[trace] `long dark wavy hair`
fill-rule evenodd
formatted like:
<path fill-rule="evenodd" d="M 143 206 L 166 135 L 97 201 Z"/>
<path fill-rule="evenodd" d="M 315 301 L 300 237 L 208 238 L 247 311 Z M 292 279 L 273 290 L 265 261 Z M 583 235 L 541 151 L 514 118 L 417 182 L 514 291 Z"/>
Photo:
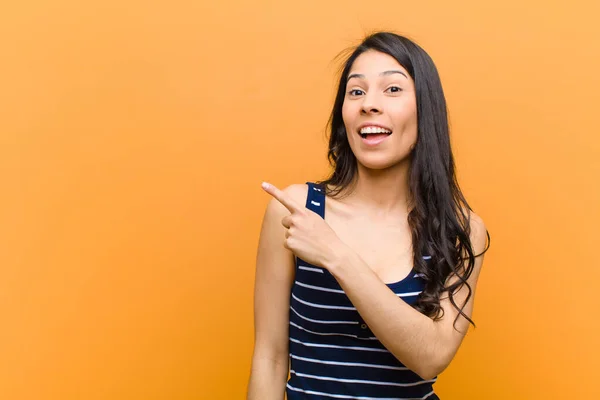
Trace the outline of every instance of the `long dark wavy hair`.
<path fill-rule="evenodd" d="M 412 233 L 413 258 L 415 271 L 423 276 L 427 284 L 414 305 L 416 309 L 435 320 L 443 318 L 443 310 L 440 305 L 440 298 L 446 293 L 454 307 L 460 312 L 458 316 L 463 315 L 472 325 L 476 324 L 462 311 L 473 292 L 467 281 L 473 270 L 476 258 L 470 240 L 470 208 L 459 187 L 455 172 L 455 165 L 450 142 L 446 102 L 438 72 L 430 56 L 417 44 L 405 37 L 389 32 L 378 32 L 368 36 L 354 49 L 344 63 L 335 100 L 328 124 L 329 142 L 328 158 L 334 170 L 327 179 L 318 183 L 324 187 L 328 195 L 336 197 L 352 188 L 357 174 L 357 160 L 350 147 L 342 115 L 348 74 L 356 58 L 370 49 L 390 55 L 407 70 L 415 84 L 416 94 L 418 132 L 416 144 L 411 155 L 409 178 L 409 192 L 410 209 L 408 220 Z M 464 303 L 460 305 L 455 302 L 454 294 L 465 285 L 469 293 Z M 455 275 L 459 280 L 446 287 L 447 278 Z"/>

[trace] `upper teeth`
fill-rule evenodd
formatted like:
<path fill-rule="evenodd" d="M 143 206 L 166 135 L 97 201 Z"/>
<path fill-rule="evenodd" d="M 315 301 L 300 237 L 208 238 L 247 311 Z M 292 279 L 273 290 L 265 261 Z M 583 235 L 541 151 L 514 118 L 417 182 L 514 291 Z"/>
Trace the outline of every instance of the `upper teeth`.
<path fill-rule="evenodd" d="M 370 127 L 365 127 L 361 128 L 360 133 L 363 134 L 385 133 L 391 133 L 391 131 L 384 128 L 379 127 L 369 126 Z"/>

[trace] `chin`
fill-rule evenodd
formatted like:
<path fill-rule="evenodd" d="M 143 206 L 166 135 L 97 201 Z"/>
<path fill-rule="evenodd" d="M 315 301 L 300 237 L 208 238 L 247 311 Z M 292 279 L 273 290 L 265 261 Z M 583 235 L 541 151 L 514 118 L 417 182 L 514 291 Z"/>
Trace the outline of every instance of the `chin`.
<path fill-rule="evenodd" d="M 376 157 L 378 158 L 370 157 L 363 157 L 357 159 L 358 163 L 362 165 L 365 168 L 373 170 L 383 170 L 391 167 L 398 163 L 396 161 L 386 157 Z"/>
<path fill-rule="evenodd" d="M 386 156 L 382 154 L 372 155 L 364 155 L 357 157 L 357 162 L 365 168 L 372 170 L 383 170 L 388 169 L 409 160 L 407 157 L 401 158 Z"/>

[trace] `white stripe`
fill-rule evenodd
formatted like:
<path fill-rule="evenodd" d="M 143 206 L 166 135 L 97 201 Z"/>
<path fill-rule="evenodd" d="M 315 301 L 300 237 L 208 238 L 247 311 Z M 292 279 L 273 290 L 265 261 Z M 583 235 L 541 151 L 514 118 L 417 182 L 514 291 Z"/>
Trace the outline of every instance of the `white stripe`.
<path fill-rule="evenodd" d="M 318 308 L 329 309 L 352 310 L 357 310 L 353 307 L 343 306 L 331 306 L 314 303 L 309 302 L 300 299 L 292 293 L 292 297 L 301 303 L 313 307 Z M 409 297 L 419 295 L 423 291 L 416 291 L 418 292 L 396 293 L 397 297 Z M 332 291 L 335 289 L 326 289 L 324 288 L 316 289 L 318 287 L 313 286 L 316 290 Z M 303 284 L 297 281 L 295 282 L 301 286 L 305 286 L 310 287 L 310 285 Z"/>
<path fill-rule="evenodd" d="M 378 338 L 376 337 L 369 337 L 363 338 L 356 335 L 347 334 L 341 333 L 322 333 L 309 330 L 290 321 L 290 325 L 295 327 L 306 332 L 322 336 L 344 336 L 351 337 L 356 339 L 365 340 L 378 340 Z"/>
<path fill-rule="evenodd" d="M 297 281 L 295 281 L 296 284 L 303 287 L 316 290 L 335 293 L 345 294 L 346 293 L 342 290 L 326 288 L 318 286 L 310 285 Z M 421 293 L 423 291 L 418 291 L 418 292 L 396 293 L 397 296 L 402 297 L 406 297 L 415 296 Z"/>
<path fill-rule="evenodd" d="M 304 342 L 290 337 L 290 341 L 309 347 L 333 348 L 339 349 L 350 350 L 368 351 L 377 352 L 389 353 L 388 349 L 372 348 L 356 346 L 348 346 L 332 345 Z"/>
<path fill-rule="evenodd" d="M 316 290 L 335 293 L 345 294 L 346 293 L 342 290 L 326 288 L 318 286 L 309 285 L 298 281 L 296 281 L 296 285 L 297 284 L 300 286 Z"/>
<path fill-rule="evenodd" d="M 311 203 L 316 206 L 320 206 L 321 204 L 321 203 L 313 201 L 312 199 L 311 202 Z"/>
<path fill-rule="evenodd" d="M 346 293 L 342 290 L 326 288 L 318 286 L 310 285 L 297 281 L 295 281 L 296 284 L 303 287 L 316 290 L 327 292 L 337 293 L 341 294 L 345 294 Z M 416 291 L 418 292 L 396 293 L 397 296 L 402 297 L 407 297 L 419 295 L 423 291 Z"/>
<path fill-rule="evenodd" d="M 311 394 L 325 396 L 335 398 L 347 399 L 366 400 L 424 400 L 435 392 L 432 391 L 423 397 L 417 398 L 398 398 L 362 397 L 347 395 L 333 394 L 308 390 L 301 389 L 293 387 L 288 382 L 287 388 L 291 390 L 307 394 Z"/>
<path fill-rule="evenodd" d="M 308 302 L 300 299 L 292 293 L 292 297 L 299 302 L 306 305 L 317 308 L 329 309 L 348 310 L 357 310 L 353 307 L 343 306 L 331 306 L 313 303 Z"/>
<path fill-rule="evenodd" d="M 432 258 L 431 256 L 423 256 L 422 258 L 426 260 L 428 260 Z"/>
<path fill-rule="evenodd" d="M 317 188 L 313 186 L 313 188 L 316 192 L 317 191 L 321 192 L 321 189 Z"/>
<path fill-rule="evenodd" d="M 320 380 L 340 382 L 349 383 L 357 383 L 379 385 L 391 386 L 404 387 L 411 387 L 431 383 L 435 383 L 437 379 L 429 380 L 421 380 L 416 382 L 406 383 L 402 383 L 379 381 L 364 380 L 350 379 L 343 379 L 331 377 L 319 376 L 300 373 L 296 373 L 294 370 L 289 371 L 297 376 L 314 379 Z"/>
<path fill-rule="evenodd" d="M 375 364 L 346 362 L 321 360 L 297 356 L 293 354 L 290 354 L 290 357 L 299 360 L 314 363 L 328 365 L 333 365 L 355 367 L 365 367 L 382 369 L 393 370 L 409 370 L 405 367 L 400 367 L 385 365 Z"/>
<path fill-rule="evenodd" d="M 289 308 L 297 315 L 301 318 L 308 321 L 316 323 L 327 324 L 351 324 L 356 325 L 360 323 L 357 321 L 335 321 L 321 320 L 317 320 L 306 317 L 302 315 L 298 312 L 292 307 Z"/>
<path fill-rule="evenodd" d="M 299 266 L 299 269 L 314 272 L 323 273 L 323 271 L 322 269 L 314 268 L 303 266 Z"/>
<path fill-rule="evenodd" d="M 402 297 L 407 297 L 419 295 L 423 291 L 417 291 L 417 292 L 399 293 L 397 293 L 397 296 Z"/>

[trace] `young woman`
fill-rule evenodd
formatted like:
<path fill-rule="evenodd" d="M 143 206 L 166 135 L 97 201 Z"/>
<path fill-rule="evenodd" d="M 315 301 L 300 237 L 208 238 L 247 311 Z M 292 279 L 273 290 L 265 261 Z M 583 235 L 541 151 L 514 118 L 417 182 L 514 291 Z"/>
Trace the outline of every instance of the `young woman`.
<path fill-rule="evenodd" d="M 450 364 L 472 322 L 473 298 L 488 237 L 483 221 L 472 212 L 459 188 L 454 171 L 445 100 L 437 69 L 425 51 L 407 38 L 383 31 L 367 37 L 346 60 L 330 120 L 329 156 L 334 171 L 326 181 L 292 185 L 282 191 L 265 182 L 262 188 L 273 197 L 265 213 L 258 250 L 255 290 L 255 343 L 248 394 L 250 400 L 290 399 L 439 399 L 432 388 L 437 376 Z"/>

